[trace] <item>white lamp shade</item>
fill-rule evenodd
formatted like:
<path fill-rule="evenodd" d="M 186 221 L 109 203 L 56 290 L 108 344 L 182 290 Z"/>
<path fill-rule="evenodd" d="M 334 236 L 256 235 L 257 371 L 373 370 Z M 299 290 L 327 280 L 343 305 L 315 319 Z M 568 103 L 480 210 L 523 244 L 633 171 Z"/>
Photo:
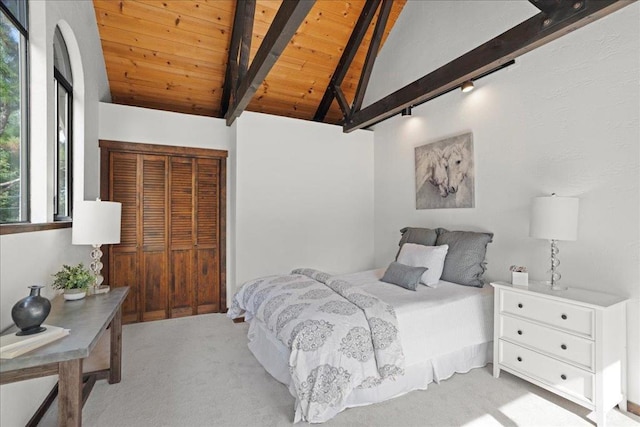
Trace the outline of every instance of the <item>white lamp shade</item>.
<path fill-rule="evenodd" d="M 82 201 L 74 204 L 72 234 L 72 244 L 81 245 L 91 245 L 112 244 L 120 242 L 121 217 L 121 203 L 104 201 Z"/>
<path fill-rule="evenodd" d="M 578 216 L 579 198 L 551 196 L 549 197 L 537 197 L 532 200 L 530 223 L 530 236 L 536 238 L 552 240 L 558 240 L 573 241 L 577 240 Z"/>

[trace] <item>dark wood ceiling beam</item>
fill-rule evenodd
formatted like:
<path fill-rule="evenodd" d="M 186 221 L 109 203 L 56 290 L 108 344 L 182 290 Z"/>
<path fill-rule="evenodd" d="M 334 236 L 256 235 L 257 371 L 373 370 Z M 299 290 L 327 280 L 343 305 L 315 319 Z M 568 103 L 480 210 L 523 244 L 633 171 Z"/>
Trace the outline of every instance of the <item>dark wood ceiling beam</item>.
<path fill-rule="evenodd" d="M 277 60 L 314 4 L 316 0 L 287 0 L 282 3 L 250 66 L 246 76 L 240 83 L 235 99 L 225 116 L 227 126 L 231 125 L 235 120 L 242 113 Z"/>
<path fill-rule="evenodd" d="M 389 16 L 393 2 L 390 0 L 383 0 L 382 4 L 372 39 L 370 44 L 356 91 L 351 109 L 352 113 L 360 110 L 375 62 Z"/>
<path fill-rule="evenodd" d="M 351 111 L 347 100 L 340 86 L 332 85 L 331 89 L 342 111 L 345 118 L 349 117 L 351 115 Z"/>
<path fill-rule="evenodd" d="M 521 55 L 633 3 L 637 0 L 582 0 L 579 8 L 566 10 L 564 15 L 556 15 L 554 20 L 544 13 L 538 14 L 432 72 L 366 107 L 353 113 L 342 128 L 347 132 L 367 127 L 400 113 L 404 108 L 427 101 L 462 84 L 465 80 L 470 80 L 497 68 Z"/>
<path fill-rule="evenodd" d="M 245 12 L 247 3 L 253 2 L 255 11 L 255 0 L 237 0 L 232 30 L 232 34 L 229 47 L 226 70 L 220 109 L 221 116 L 224 117 L 228 109 L 232 93 L 235 93 L 239 76 L 239 69 L 238 58 L 241 40 L 244 34 L 245 22 L 247 19 Z M 250 32 L 252 30 L 253 15 L 251 18 Z"/>
<path fill-rule="evenodd" d="M 600 1 L 598 0 L 528 0 L 532 4 L 548 17 L 546 22 L 551 22 L 556 23 L 570 16 L 575 12 L 583 8 L 586 1 Z"/>
<path fill-rule="evenodd" d="M 537 8 L 543 13 L 550 14 L 559 9 L 563 7 L 563 4 L 567 5 L 572 6 L 574 2 L 563 0 L 529 0 L 529 2 Z M 582 4 L 582 0 L 578 1 Z"/>
<path fill-rule="evenodd" d="M 321 122 L 324 120 L 334 98 L 333 87 L 340 87 L 357 52 L 379 5 L 381 0 L 367 0 L 367 1 L 360 15 L 348 42 L 338 63 L 321 101 L 315 114 L 312 120 Z"/>
<path fill-rule="evenodd" d="M 240 43 L 240 54 L 238 70 L 238 82 L 241 82 L 246 76 L 248 68 L 252 36 L 253 34 L 253 23 L 255 15 L 256 4 L 256 0 L 244 0 L 244 22 L 242 30 L 242 35 Z"/>

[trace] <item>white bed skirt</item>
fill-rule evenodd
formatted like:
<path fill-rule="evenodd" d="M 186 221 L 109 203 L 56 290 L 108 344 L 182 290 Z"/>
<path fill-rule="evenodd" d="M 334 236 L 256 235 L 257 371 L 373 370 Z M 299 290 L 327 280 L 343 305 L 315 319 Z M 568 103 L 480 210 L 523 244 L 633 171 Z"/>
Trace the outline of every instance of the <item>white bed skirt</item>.
<path fill-rule="evenodd" d="M 475 345 L 468 346 L 454 352 L 445 355 L 437 356 L 425 361 L 405 367 L 405 374 L 394 381 L 386 381 L 377 387 L 365 389 L 355 389 L 348 397 L 346 401 L 346 407 L 354 407 L 368 405 L 380 402 L 403 395 L 414 390 L 426 390 L 429 383 L 442 381 L 457 373 L 465 373 L 475 368 L 482 367 L 491 362 L 493 349 L 492 340 Z M 295 388 L 291 384 L 291 378 L 288 367 L 289 357 L 289 350 L 269 333 L 261 322 L 254 319 L 250 323 L 248 336 L 249 340 L 248 347 L 267 372 L 280 382 L 288 386 L 289 390 L 293 397 L 297 398 Z"/>

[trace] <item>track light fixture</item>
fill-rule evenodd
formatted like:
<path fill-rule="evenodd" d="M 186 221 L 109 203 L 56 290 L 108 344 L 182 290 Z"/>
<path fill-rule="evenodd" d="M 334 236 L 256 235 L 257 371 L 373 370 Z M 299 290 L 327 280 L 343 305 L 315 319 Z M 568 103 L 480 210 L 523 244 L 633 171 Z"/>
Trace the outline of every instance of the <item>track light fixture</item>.
<path fill-rule="evenodd" d="M 469 80 L 462 83 L 461 88 L 462 92 L 466 93 L 471 91 L 474 89 L 474 85 L 472 81 L 470 80 Z"/>
<path fill-rule="evenodd" d="M 403 117 L 404 116 L 411 116 L 411 108 L 421 105 L 426 102 L 430 101 L 450 92 L 455 90 L 459 87 L 463 92 L 467 92 L 473 90 L 474 86 L 473 82 L 484 77 L 515 64 L 515 60 L 511 60 L 502 64 L 497 67 L 482 74 L 475 76 L 471 79 L 464 82 L 459 86 L 453 86 L 428 98 L 420 100 L 414 99 L 412 106 L 400 110 Z M 376 122 L 377 123 L 386 120 L 386 117 Z M 396 111 L 393 116 L 397 115 Z"/>

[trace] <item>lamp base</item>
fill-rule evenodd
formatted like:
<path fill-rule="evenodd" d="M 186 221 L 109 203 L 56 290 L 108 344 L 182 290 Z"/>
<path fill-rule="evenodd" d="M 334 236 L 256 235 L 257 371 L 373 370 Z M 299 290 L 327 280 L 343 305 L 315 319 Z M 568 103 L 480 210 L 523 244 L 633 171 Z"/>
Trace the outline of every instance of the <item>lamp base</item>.
<path fill-rule="evenodd" d="M 110 286 L 106 285 L 102 285 L 97 287 L 96 287 L 94 291 L 94 294 L 105 294 L 109 292 L 110 290 Z"/>
<path fill-rule="evenodd" d="M 556 282 L 557 283 L 553 283 L 549 280 L 544 280 L 546 281 L 542 281 L 536 282 L 541 285 L 548 286 L 550 290 L 555 291 L 559 291 L 568 290 L 569 288 L 565 286 L 561 285 L 560 285 Z"/>
<path fill-rule="evenodd" d="M 566 290 L 569 288 L 559 285 L 558 282 L 562 277 L 557 269 L 560 264 L 560 262 L 557 256 L 559 253 L 559 249 L 557 245 L 557 240 L 553 239 L 551 241 L 551 268 L 549 272 L 551 273 L 551 280 L 549 283 L 552 291 L 559 291 Z"/>

